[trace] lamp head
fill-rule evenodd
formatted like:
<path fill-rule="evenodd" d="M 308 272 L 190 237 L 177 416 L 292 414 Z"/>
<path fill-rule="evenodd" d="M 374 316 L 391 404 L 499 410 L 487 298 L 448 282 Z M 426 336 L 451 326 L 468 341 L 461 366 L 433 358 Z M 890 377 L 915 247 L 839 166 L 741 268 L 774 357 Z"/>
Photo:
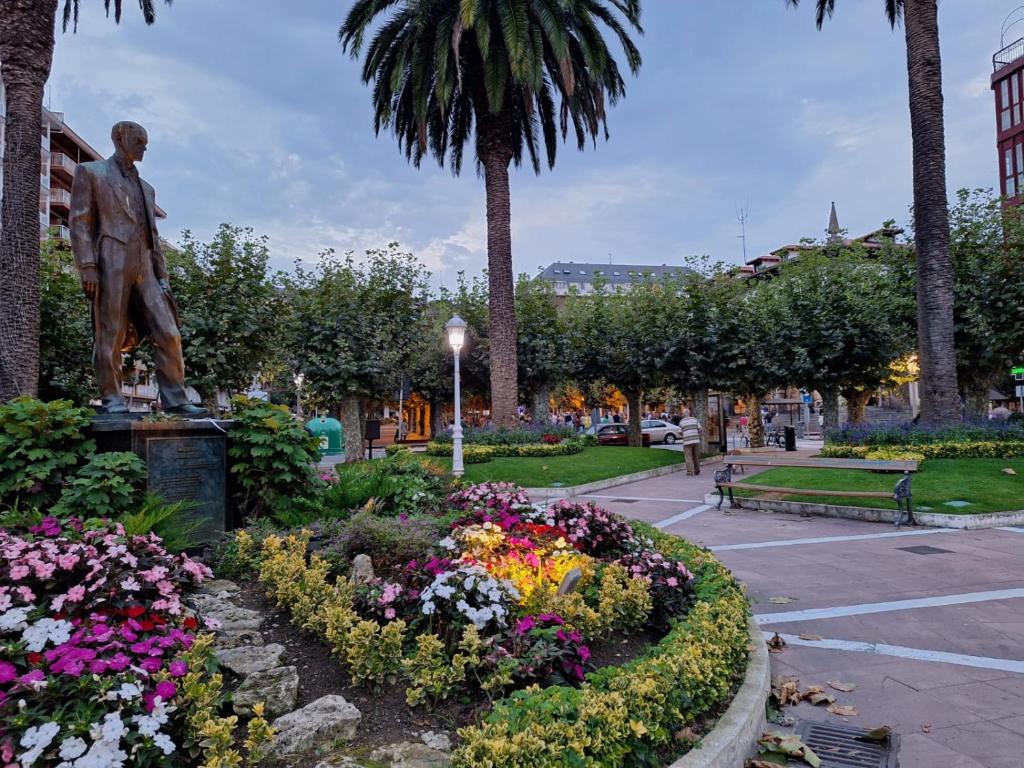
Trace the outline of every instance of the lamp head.
<path fill-rule="evenodd" d="M 297 388 L 301 388 L 304 382 L 305 376 L 301 373 L 297 373 L 294 378 L 294 382 Z"/>
<path fill-rule="evenodd" d="M 455 314 L 445 325 L 449 343 L 456 353 L 460 350 L 464 343 L 467 324 L 464 320 Z"/>

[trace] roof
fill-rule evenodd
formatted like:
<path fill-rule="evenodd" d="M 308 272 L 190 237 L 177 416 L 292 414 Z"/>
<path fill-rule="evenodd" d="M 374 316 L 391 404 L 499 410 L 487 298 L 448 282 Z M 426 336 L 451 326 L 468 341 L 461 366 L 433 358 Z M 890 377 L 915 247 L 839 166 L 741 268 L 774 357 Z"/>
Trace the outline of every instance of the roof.
<path fill-rule="evenodd" d="M 589 282 L 597 277 L 610 284 L 627 284 L 632 283 L 646 276 L 654 279 L 689 274 L 692 270 L 687 267 L 679 265 L 604 264 L 580 262 L 554 262 L 537 276 L 545 281 L 582 282 Z"/>

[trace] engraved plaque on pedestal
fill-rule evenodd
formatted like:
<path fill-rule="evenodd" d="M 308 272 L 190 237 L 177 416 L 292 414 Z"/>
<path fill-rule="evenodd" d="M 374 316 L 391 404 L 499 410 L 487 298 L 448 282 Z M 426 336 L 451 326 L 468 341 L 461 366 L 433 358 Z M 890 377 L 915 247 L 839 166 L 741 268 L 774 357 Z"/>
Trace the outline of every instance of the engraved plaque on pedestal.
<path fill-rule="evenodd" d="M 226 472 L 225 439 L 221 436 L 189 436 L 185 437 L 150 437 L 145 441 L 146 461 L 148 472 L 148 490 L 168 503 L 184 500 L 192 503 L 191 517 L 201 523 L 196 535 L 203 540 L 211 540 L 226 528 L 225 480 Z"/>

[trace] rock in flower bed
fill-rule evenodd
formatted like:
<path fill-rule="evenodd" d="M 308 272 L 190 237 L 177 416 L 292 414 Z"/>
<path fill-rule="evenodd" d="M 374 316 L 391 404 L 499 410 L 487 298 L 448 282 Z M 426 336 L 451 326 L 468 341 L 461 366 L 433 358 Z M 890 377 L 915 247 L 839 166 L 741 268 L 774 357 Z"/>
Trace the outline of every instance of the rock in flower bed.
<path fill-rule="evenodd" d="M 50 516 L 21 535 L 0 529 L 0 763 L 6 767 L 111 768 L 128 765 L 152 766 L 241 765 L 242 754 L 233 746 L 237 718 L 217 716 L 221 701 L 221 675 L 211 673 L 211 635 L 198 635 L 201 622 L 184 608 L 183 596 L 212 575 L 206 566 L 184 555 L 170 555 L 156 536 L 126 536 L 121 524 L 63 522 Z M 271 733 L 258 705 L 244 745 L 251 765 L 258 761 Z"/>
<path fill-rule="evenodd" d="M 705 551 L 636 527 L 598 507 L 564 502 L 536 510 L 519 488 L 494 485 L 467 488 L 447 499 L 456 519 L 448 535 L 413 560 L 359 582 L 332 577 L 329 561 L 308 551 L 309 533 L 265 537 L 261 545 L 242 531 L 235 542 L 241 559 L 254 563 L 270 597 L 290 613 L 293 623 L 322 637 L 353 680 L 374 690 L 402 686 L 409 707 L 437 707 L 451 699 L 468 697 L 495 702 L 494 714 L 460 732 L 461 742 L 452 756 L 453 765 L 560 765 L 570 758 L 584 764 L 649 765 L 654 754 L 672 754 L 674 731 L 724 701 L 746 658 L 746 601 L 726 570 Z M 603 638 L 639 635 L 654 630 L 664 637 L 638 664 L 652 664 L 638 677 L 629 666 L 593 670 L 590 644 Z M 565 595 L 559 587 L 571 572 L 577 588 Z M 521 754 L 509 747 L 519 742 L 530 747 Z"/>

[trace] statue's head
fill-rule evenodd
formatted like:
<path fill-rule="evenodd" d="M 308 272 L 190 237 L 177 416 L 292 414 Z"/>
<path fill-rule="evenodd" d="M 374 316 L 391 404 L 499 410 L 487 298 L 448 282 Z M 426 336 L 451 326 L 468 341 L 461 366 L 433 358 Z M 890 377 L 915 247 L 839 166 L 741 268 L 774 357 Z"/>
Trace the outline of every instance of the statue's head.
<path fill-rule="evenodd" d="M 133 162 L 142 161 L 148 144 L 148 136 L 146 130 L 139 124 L 128 121 L 122 121 L 115 124 L 112 129 L 111 137 L 117 153 Z"/>

